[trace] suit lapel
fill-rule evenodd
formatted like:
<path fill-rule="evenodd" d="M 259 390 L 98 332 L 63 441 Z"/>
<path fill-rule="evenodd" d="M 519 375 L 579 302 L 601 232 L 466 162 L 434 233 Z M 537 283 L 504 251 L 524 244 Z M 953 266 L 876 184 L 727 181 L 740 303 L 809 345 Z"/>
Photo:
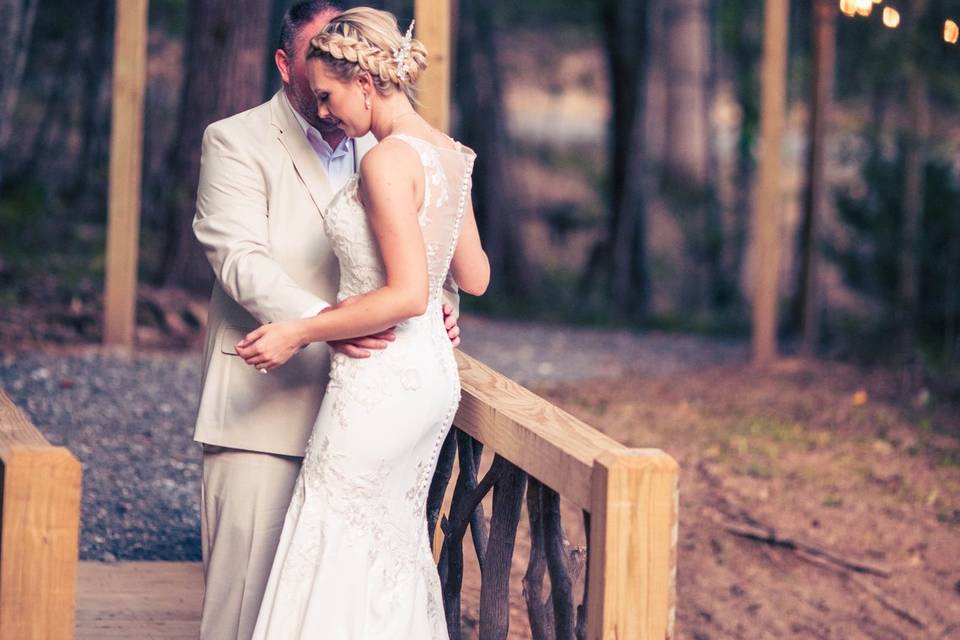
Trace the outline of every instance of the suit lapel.
<path fill-rule="evenodd" d="M 293 113 L 292 108 L 280 90 L 271 101 L 271 124 L 275 127 L 279 140 L 290 156 L 301 179 L 322 216 L 333 194 L 326 172 Z"/>

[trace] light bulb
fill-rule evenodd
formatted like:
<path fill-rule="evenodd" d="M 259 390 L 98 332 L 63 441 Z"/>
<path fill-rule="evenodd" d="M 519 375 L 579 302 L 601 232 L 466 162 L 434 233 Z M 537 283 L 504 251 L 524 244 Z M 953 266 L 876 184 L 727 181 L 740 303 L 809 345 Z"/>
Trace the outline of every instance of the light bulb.
<path fill-rule="evenodd" d="M 884 25 L 889 28 L 896 28 L 900 22 L 900 15 L 898 11 L 891 7 L 885 7 L 882 16 Z"/>
<path fill-rule="evenodd" d="M 956 44 L 960 35 L 960 27 L 955 21 L 947 19 L 944 24 L 944 29 L 943 36 L 945 41 L 952 44 Z"/>

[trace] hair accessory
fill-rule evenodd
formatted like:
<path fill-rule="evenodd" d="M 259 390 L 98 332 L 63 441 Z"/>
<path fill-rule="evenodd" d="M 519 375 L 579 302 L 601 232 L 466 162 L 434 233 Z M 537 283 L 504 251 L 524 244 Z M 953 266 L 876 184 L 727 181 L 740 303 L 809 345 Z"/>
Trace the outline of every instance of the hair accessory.
<path fill-rule="evenodd" d="M 408 61 L 412 45 L 412 38 L 415 20 L 412 20 L 402 40 L 399 48 L 394 52 L 393 57 L 397 67 L 397 76 L 401 83 L 405 83 L 408 79 L 409 70 Z"/>

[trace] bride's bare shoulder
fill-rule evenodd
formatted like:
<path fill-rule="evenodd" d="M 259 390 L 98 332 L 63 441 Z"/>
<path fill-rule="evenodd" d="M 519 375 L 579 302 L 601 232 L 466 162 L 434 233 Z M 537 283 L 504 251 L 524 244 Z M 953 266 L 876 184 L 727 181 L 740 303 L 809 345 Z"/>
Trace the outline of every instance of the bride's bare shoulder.
<path fill-rule="evenodd" d="M 402 199 L 409 196 L 412 201 L 422 189 L 423 173 L 422 167 L 417 151 L 409 145 L 397 139 L 387 138 L 378 143 L 363 156 L 359 169 L 359 185 L 361 202 L 366 205 L 375 202 Z"/>
<path fill-rule="evenodd" d="M 413 175 L 413 169 L 419 167 L 419 162 L 416 150 L 412 147 L 396 138 L 388 137 L 374 145 L 363 157 L 360 163 L 360 172 L 362 177 L 367 178 L 378 176 L 384 176 L 389 177 L 394 176 Z"/>

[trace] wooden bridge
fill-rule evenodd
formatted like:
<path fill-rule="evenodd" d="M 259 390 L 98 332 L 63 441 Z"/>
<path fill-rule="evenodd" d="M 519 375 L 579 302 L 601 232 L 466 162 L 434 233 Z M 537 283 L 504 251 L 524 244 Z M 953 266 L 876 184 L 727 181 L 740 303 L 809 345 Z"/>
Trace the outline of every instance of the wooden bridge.
<path fill-rule="evenodd" d="M 567 638 L 659 640 L 672 637 L 676 588 L 677 464 L 659 449 L 628 449 L 468 356 L 459 353 L 463 398 L 451 435 L 444 444 L 428 502 L 428 516 L 440 572 L 451 638 Z M 67 449 L 52 446 L 0 390 L 0 465 L 2 496 L 0 516 L 0 640 L 60 640 L 72 638 L 197 638 L 203 579 L 199 563 L 139 562 L 77 562 L 82 467 Z M 472 542 L 464 552 L 467 530 Z M 526 504 L 526 524 L 519 526 Z"/>

